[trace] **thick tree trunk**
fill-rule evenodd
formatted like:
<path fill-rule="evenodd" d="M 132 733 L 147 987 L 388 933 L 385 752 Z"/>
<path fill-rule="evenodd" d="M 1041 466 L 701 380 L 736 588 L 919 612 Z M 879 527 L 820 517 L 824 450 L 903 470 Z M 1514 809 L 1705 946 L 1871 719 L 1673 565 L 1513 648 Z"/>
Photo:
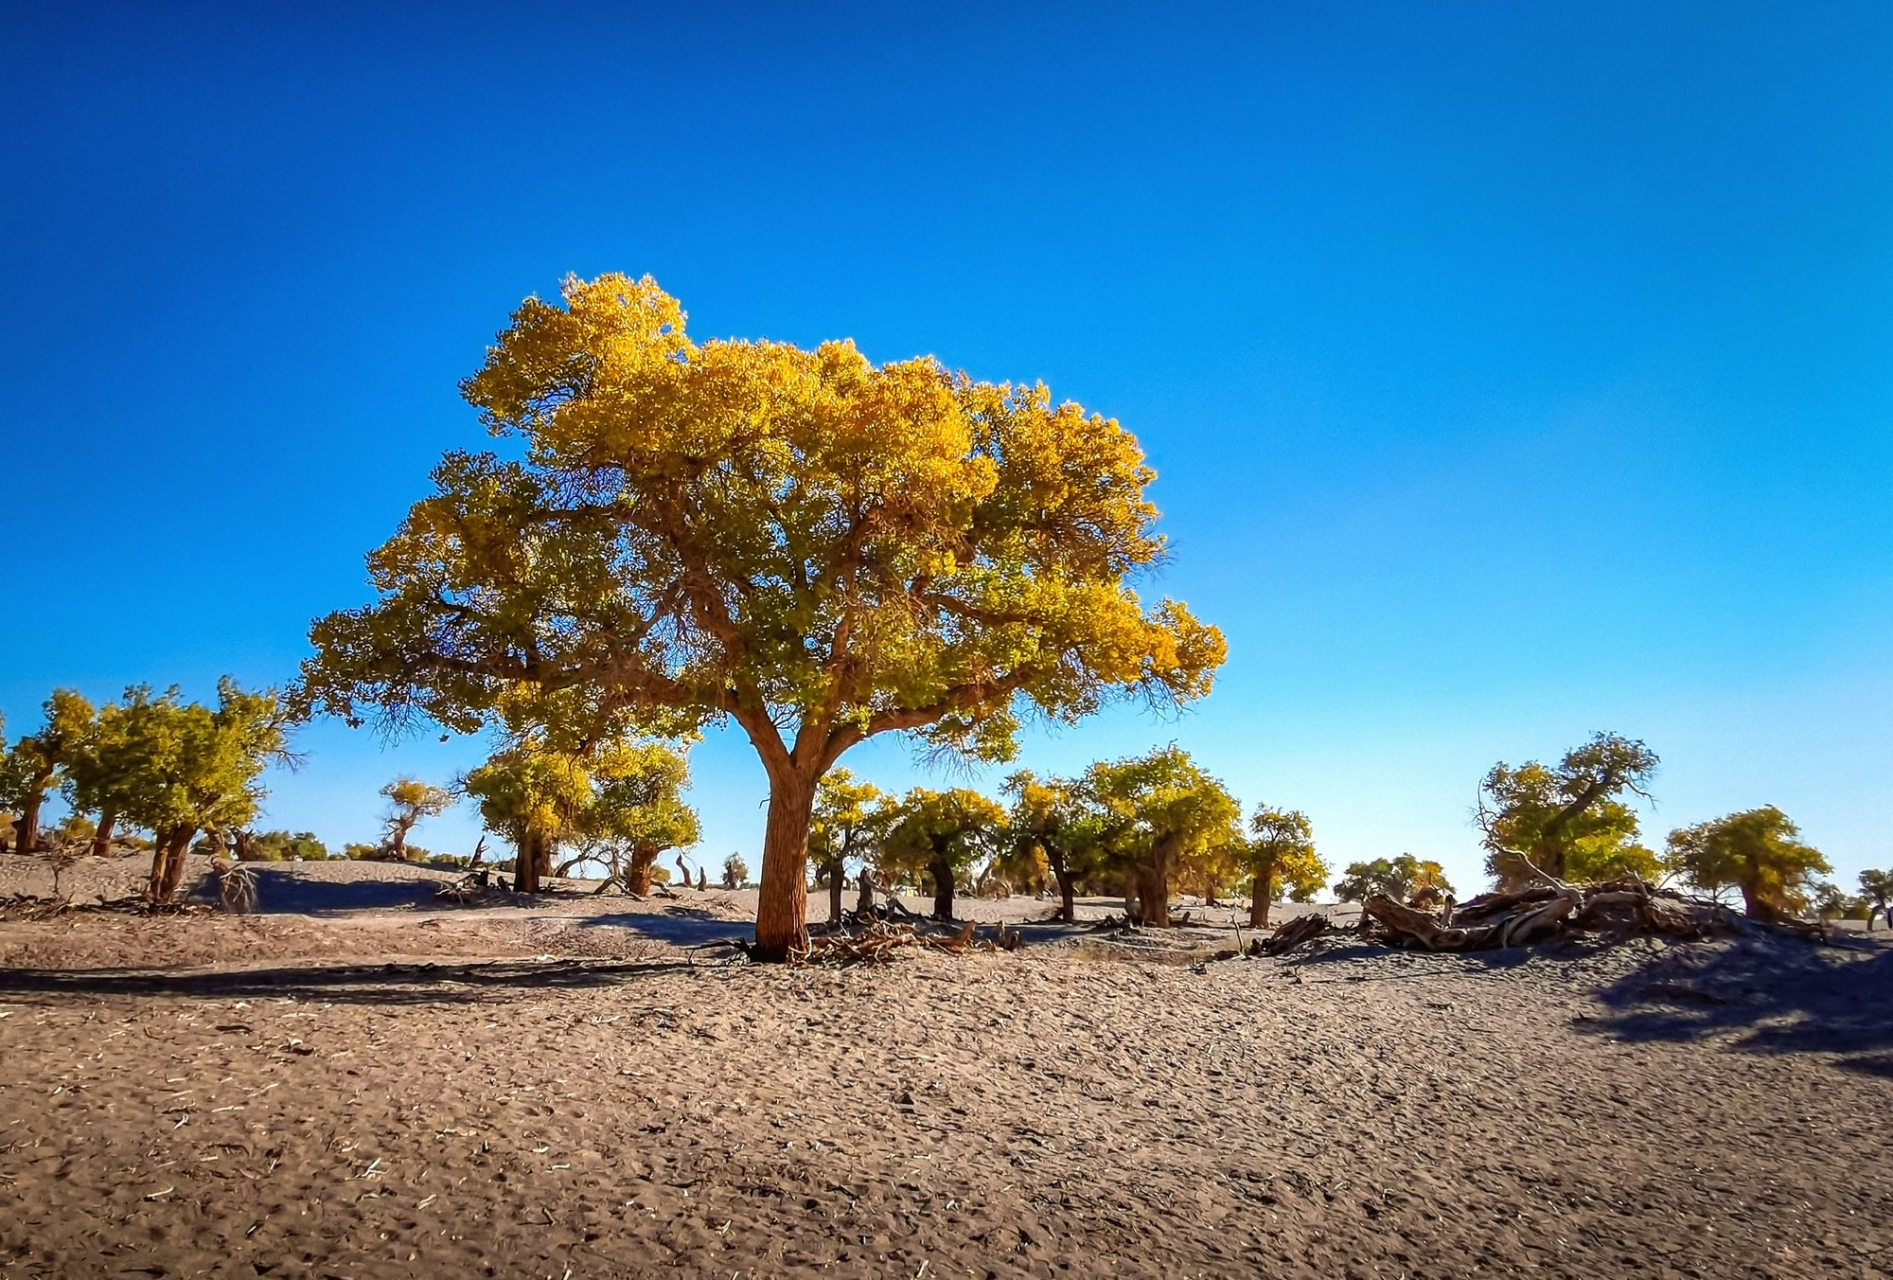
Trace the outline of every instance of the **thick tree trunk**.
<path fill-rule="evenodd" d="M 1062 865 L 1053 868 L 1060 898 L 1059 920 L 1069 924 L 1075 922 L 1075 886 L 1074 877 Z"/>
<path fill-rule="evenodd" d="M 1250 911 L 1250 927 L 1257 929 L 1268 928 L 1273 895 L 1273 873 L 1257 873 L 1254 878 Z"/>
<path fill-rule="evenodd" d="M 799 777 L 785 770 L 782 777 L 772 778 L 763 849 L 754 958 L 776 963 L 785 960 L 789 951 L 807 946 L 807 844 L 817 780 Z"/>
<path fill-rule="evenodd" d="M 148 889 L 149 896 L 153 902 L 170 902 L 175 895 L 183 879 L 190 843 L 197 831 L 193 826 L 180 825 L 159 830 L 154 849 L 153 866 Z"/>
<path fill-rule="evenodd" d="M 1170 869 L 1175 842 L 1166 836 L 1154 842 L 1148 861 L 1140 870 L 1139 883 L 1142 923 L 1148 926 L 1168 927 L 1170 923 L 1168 898 Z"/>
<path fill-rule="evenodd" d="M 831 927 L 841 924 L 843 913 L 843 897 L 845 885 L 844 866 L 842 859 L 837 857 L 830 860 L 826 868 L 827 884 L 829 896 L 829 917 L 828 922 Z"/>
<path fill-rule="evenodd" d="M 864 865 L 859 875 L 859 893 L 857 905 L 857 912 L 864 917 L 874 909 L 874 884 L 871 870 Z"/>
<path fill-rule="evenodd" d="M 118 815 L 112 807 L 107 806 L 102 809 L 91 847 L 91 856 L 102 857 L 108 856 Z"/>
<path fill-rule="evenodd" d="M 515 860 L 514 889 L 519 892 L 537 892 L 539 888 L 540 868 L 540 837 L 527 835 L 518 845 Z"/>
<path fill-rule="evenodd" d="M 630 866 L 625 877 L 631 892 L 641 895 L 649 895 L 653 890 L 654 872 L 661 850 L 649 845 L 634 847 Z"/>
<path fill-rule="evenodd" d="M 934 882 L 934 899 L 933 916 L 935 920 L 951 922 L 954 918 L 953 912 L 955 891 L 953 868 L 944 858 L 937 858 L 929 865 L 929 872 Z"/>
<path fill-rule="evenodd" d="M 44 786 L 35 786 L 27 795 L 21 806 L 21 812 L 15 823 L 16 851 L 21 854 L 31 854 L 38 849 L 40 828 L 40 813 L 44 800 Z"/>

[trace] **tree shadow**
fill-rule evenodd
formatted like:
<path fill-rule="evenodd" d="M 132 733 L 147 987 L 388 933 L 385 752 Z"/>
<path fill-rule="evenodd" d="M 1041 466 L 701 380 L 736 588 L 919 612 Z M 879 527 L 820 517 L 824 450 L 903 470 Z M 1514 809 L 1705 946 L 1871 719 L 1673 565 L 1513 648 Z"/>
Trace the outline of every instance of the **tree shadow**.
<path fill-rule="evenodd" d="M 212 999 L 288 997 L 350 1003 L 395 1004 L 434 1004 L 479 1001 L 509 990 L 602 988 L 700 967 L 687 959 L 656 961 L 569 960 L 415 964 L 286 966 L 181 972 L 111 969 L 0 969 L 0 994 L 27 1003 L 53 1004 L 76 996 L 170 997 Z"/>
<path fill-rule="evenodd" d="M 250 864 L 256 885 L 256 911 L 262 914 L 296 914 L 316 916 L 360 911 L 424 906 L 446 908 L 454 904 L 439 896 L 438 887 L 452 878 L 432 876 L 396 879 L 328 880 L 300 874 L 291 865 Z M 201 884 L 193 893 L 214 898 L 214 889 Z"/>
<path fill-rule="evenodd" d="M 673 907 L 661 913 L 625 912 L 584 917 L 576 923 L 585 928 L 606 927 L 620 928 L 676 947 L 697 947 L 723 942 L 752 942 L 754 938 L 754 922 L 728 919 L 701 908 Z"/>
<path fill-rule="evenodd" d="M 1823 945 L 1763 934 L 1718 944 L 1674 948 L 1598 993 L 1609 1014 L 1579 1022 L 1580 1028 L 1626 1041 L 1726 1040 L 1736 1050 L 1769 1053 L 1823 1053 L 1849 1056 L 1840 1065 L 1852 1070 L 1893 1077 L 1893 988 L 1893 946 L 1854 941 Z"/>

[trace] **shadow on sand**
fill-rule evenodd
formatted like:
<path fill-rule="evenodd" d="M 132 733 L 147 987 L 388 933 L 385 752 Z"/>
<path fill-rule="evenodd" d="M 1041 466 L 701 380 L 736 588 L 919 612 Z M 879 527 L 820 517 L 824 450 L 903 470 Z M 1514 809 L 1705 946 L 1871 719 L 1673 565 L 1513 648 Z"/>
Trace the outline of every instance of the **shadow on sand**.
<path fill-rule="evenodd" d="M 1628 1041 L 1726 1039 L 1735 1050 L 1769 1053 L 1822 1053 L 1840 1055 L 1842 1068 L 1893 1077 L 1893 945 L 1848 940 L 1827 947 L 1765 935 L 1718 947 L 1680 947 L 1599 992 L 1608 1014 L 1579 1024 L 1582 1029 Z"/>
<path fill-rule="evenodd" d="M 395 1004 L 432 1004 L 477 1001 L 510 991 L 596 988 L 623 985 L 641 979 L 698 968 L 708 971 L 716 965 L 683 959 L 659 961 L 510 961 L 371 965 L 326 965 L 170 972 L 143 970 L 0 970 L 0 996 L 44 1004 L 75 996 L 176 997 L 214 999 L 287 997 L 356 1003 Z"/>

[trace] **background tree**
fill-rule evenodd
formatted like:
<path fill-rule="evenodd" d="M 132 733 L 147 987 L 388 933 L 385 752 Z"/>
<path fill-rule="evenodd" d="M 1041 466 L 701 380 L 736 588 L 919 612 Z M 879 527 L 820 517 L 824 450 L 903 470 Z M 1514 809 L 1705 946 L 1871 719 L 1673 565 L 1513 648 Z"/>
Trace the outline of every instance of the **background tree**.
<path fill-rule="evenodd" d="M 84 747 L 95 729 L 95 713 L 91 703 L 72 689 L 56 689 L 44 704 L 44 723 L 36 734 L 21 737 L 0 759 L 0 805 L 15 812 L 15 849 L 21 853 L 32 853 L 40 847 L 40 809 L 60 772 Z"/>
<path fill-rule="evenodd" d="M 514 887 L 521 892 L 539 892 L 542 878 L 551 874 L 554 848 L 579 833 L 581 816 L 593 799 L 593 780 L 583 755 L 550 747 L 540 738 L 530 737 L 494 753 L 485 764 L 468 773 L 462 785 L 466 793 L 475 799 L 486 827 L 511 843 L 515 849 Z"/>
<path fill-rule="evenodd" d="M 121 702 L 108 702 L 99 708 L 90 734 L 77 747 L 66 764 L 62 789 L 73 811 L 96 815 L 91 854 L 106 857 L 128 806 L 149 780 L 152 725 L 147 720 L 154 713 L 149 687 L 137 686 L 126 690 Z"/>
<path fill-rule="evenodd" d="M 1329 870 L 1316 852 L 1310 820 L 1299 811 L 1286 811 L 1259 805 L 1250 821 L 1251 838 L 1238 846 L 1242 865 L 1251 878 L 1250 927 L 1267 928 L 1277 884 L 1285 886 L 1296 901 L 1309 901 L 1325 885 Z"/>
<path fill-rule="evenodd" d="M 254 834 L 251 838 L 251 845 L 259 859 L 269 861 L 320 861 L 328 859 L 329 852 L 325 844 L 312 832 L 291 833 L 282 829 Z"/>
<path fill-rule="evenodd" d="M 724 860 L 722 872 L 722 887 L 731 890 L 740 888 L 748 881 L 749 867 L 740 854 L 733 853 Z"/>
<path fill-rule="evenodd" d="M 1867 927 L 1871 930 L 1876 916 L 1885 920 L 1889 927 L 1893 929 L 1893 909 L 1889 908 L 1893 900 L 1893 870 L 1870 870 L 1859 873 L 1861 893 L 1868 906 Z"/>
<path fill-rule="evenodd" d="M 1145 488 L 1154 476 L 1130 432 L 1036 388 L 980 383 L 926 358 L 874 367 L 845 341 L 804 350 L 780 342 L 690 341 L 681 308 L 649 279 L 567 280 L 560 304 L 528 299 L 463 390 L 495 432 L 523 437 L 523 457 L 450 453 L 396 535 L 369 558 L 377 602 L 318 621 L 301 687 L 306 708 L 356 719 L 371 710 L 397 724 L 422 714 L 458 731 L 478 730 L 508 687 L 588 688 L 660 737 L 729 718 L 744 729 L 770 779 L 756 952 L 774 960 L 805 939 L 807 841 L 819 778 L 854 744 L 896 730 L 985 761 L 1009 758 L 1022 710 L 1072 722 L 1119 695 L 1170 705 L 1205 695 L 1225 653 L 1222 637 L 1172 600 L 1146 608 L 1128 582 L 1165 557 Z"/>
<path fill-rule="evenodd" d="M 407 836 L 422 819 L 438 816 L 453 804 L 453 796 L 446 790 L 404 775 L 381 788 L 380 795 L 389 801 L 389 809 L 385 817 L 387 846 L 394 859 L 407 861 Z"/>
<path fill-rule="evenodd" d="M 1670 832 L 1669 843 L 1670 864 L 1695 885 L 1712 893 L 1731 887 L 1742 893 L 1746 914 L 1753 919 L 1774 920 L 1805 910 L 1815 874 L 1832 872 L 1823 854 L 1800 841 L 1797 827 L 1775 806 L 1764 806 Z"/>
<path fill-rule="evenodd" d="M 953 921 L 956 880 L 976 862 L 997 852 L 1007 816 L 998 804 L 982 794 L 962 787 L 940 792 L 916 787 L 902 799 L 884 845 L 884 857 L 904 870 L 925 872 L 931 883 L 934 897 L 933 918 L 943 921 Z"/>
<path fill-rule="evenodd" d="M 1503 888 L 1516 888 L 1535 879 L 1531 866 L 1557 879 L 1589 882 L 1629 873 L 1654 879 L 1659 869 L 1655 854 L 1637 843 L 1638 823 L 1635 811 L 1619 797 L 1629 794 L 1648 798 L 1646 787 L 1660 760 L 1643 743 L 1600 731 L 1586 744 L 1567 753 L 1554 768 L 1532 761 L 1516 768 L 1502 762 L 1494 766 L 1482 783 L 1476 818 L 1488 853 L 1487 870 Z"/>
<path fill-rule="evenodd" d="M 260 778 L 271 763 L 294 764 L 288 745 L 288 715 L 274 691 L 246 692 L 227 676 L 219 681 L 217 707 L 183 703 L 175 687 L 155 697 L 146 686 L 128 690 L 121 710 L 126 718 L 119 727 L 128 737 L 124 758 L 138 762 L 137 774 L 124 780 L 123 820 L 153 832 L 154 853 L 148 893 L 154 901 L 170 901 L 181 882 L 192 841 L 200 831 L 233 831 L 252 821 L 265 794 Z"/>
<path fill-rule="evenodd" d="M 1075 921 L 1075 897 L 1078 881 L 1103 869 L 1106 814 L 1079 782 L 1057 777 L 1040 778 L 1027 769 L 1013 773 L 1005 782 L 1005 792 L 1013 797 L 1008 836 L 1012 852 L 1035 850 L 1043 859 L 1060 895 L 1059 920 L 1069 923 Z"/>
<path fill-rule="evenodd" d="M 1187 754 L 1173 744 L 1145 756 L 1094 765 L 1086 775 L 1086 787 L 1107 813 L 1106 850 L 1137 886 L 1143 923 L 1155 926 L 1169 925 L 1169 885 L 1178 868 L 1209 850 L 1240 843 L 1240 806 L 1221 783 L 1198 768 Z"/>
<path fill-rule="evenodd" d="M 698 815 L 682 798 L 690 780 L 684 754 L 660 742 L 622 743 L 614 744 L 592 767 L 596 794 L 580 817 L 580 832 L 593 854 L 606 849 L 609 864 L 631 892 L 646 896 L 652 891 L 659 858 L 667 851 L 692 847 L 701 839 Z"/>
<path fill-rule="evenodd" d="M 896 810 L 894 803 L 871 783 L 857 780 L 847 768 L 832 769 L 819 783 L 808 843 L 829 896 L 829 926 L 841 924 L 843 895 L 847 882 L 846 863 L 863 857 L 891 826 Z"/>
<path fill-rule="evenodd" d="M 1410 853 L 1403 853 L 1395 858 L 1352 863 L 1346 867 L 1343 878 L 1333 886 L 1337 899 L 1344 902 L 1359 902 L 1379 893 L 1400 902 L 1408 902 L 1424 896 L 1441 897 L 1453 895 L 1454 890 L 1437 861 L 1419 859 Z"/>

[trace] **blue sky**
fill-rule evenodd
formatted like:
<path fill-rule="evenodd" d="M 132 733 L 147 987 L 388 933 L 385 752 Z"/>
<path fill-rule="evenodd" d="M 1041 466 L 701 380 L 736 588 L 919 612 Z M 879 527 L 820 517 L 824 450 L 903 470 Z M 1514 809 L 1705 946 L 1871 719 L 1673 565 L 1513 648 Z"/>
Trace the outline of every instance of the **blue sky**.
<path fill-rule="evenodd" d="M 1227 631 L 1231 658 L 1212 699 L 1174 723 L 1124 712 L 1026 742 L 1023 763 L 1056 771 L 1177 739 L 1244 799 L 1306 809 L 1332 863 L 1413 850 L 1475 883 L 1474 788 L 1493 761 L 1552 757 L 1601 727 L 1646 739 L 1665 759 L 1645 833 L 1766 802 L 1784 807 L 1844 875 L 1893 855 L 1893 10 L 1883 5 L 1621 5 L 1255 5 L 1193 13 L 1118 6 L 706 10 L 383 8 L 8 6 L 0 18 L 0 276 L 8 622 L 0 628 L 0 704 L 17 734 L 54 683 L 105 697 L 145 679 L 208 697 L 220 672 L 272 684 L 294 673 L 312 616 L 366 599 L 361 556 L 390 533 L 441 451 L 484 438 L 455 391 L 516 302 L 572 273 L 649 272 L 684 302 L 697 336 L 852 337 L 876 360 L 929 353 L 985 379 L 1033 379 L 1126 423 L 1149 449 L 1176 558 L 1161 585 Z M 331 723 L 302 734 L 308 766 L 276 781 L 267 822 L 342 840 L 371 838 L 380 784 L 402 770 L 443 781 L 481 757 L 478 742 L 383 744 Z M 712 735 L 693 756 L 708 856 L 759 848 L 765 780 L 740 736 Z M 889 788 L 928 780 L 899 742 L 877 742 L 844 762 Z M 428 847 L 466 849 L 478 824 L 464 809 L 422 829 Z"/>

